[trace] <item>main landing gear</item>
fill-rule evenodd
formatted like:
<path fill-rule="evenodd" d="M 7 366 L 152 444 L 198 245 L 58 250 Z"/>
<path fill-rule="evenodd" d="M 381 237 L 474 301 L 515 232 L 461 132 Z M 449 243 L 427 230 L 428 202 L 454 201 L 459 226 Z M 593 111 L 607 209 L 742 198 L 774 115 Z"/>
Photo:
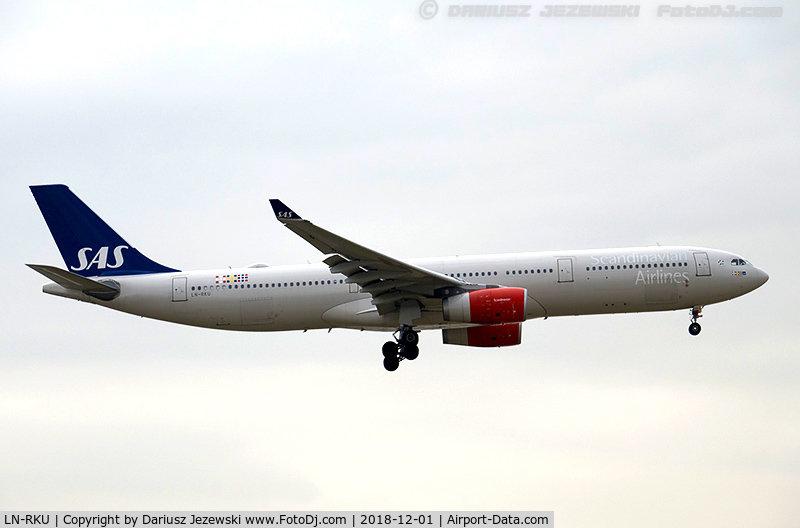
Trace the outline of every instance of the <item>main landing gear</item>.
<path fill-rule="evenodd" d="M 419 333 L 413 330 L 411 326 L 402 325 L 395 334 L 396 342 L 390 341 L 386 342 L 382 347 L 382 351 L 384 358 L 384 368 L 388 371 L 395 371 L 399 366 L 399 362 L 404 359 L 413 360 L 417 358 L 419 354 L 418 342 L 419 340 Z"/>
<path fill-rule="evenodd" d="M 697 306 L 692 308 L 691 313 L 691 320 L 692 322 L 689 327 L 689 333 L 693 336 L 697 336 L 701 331 L 701 325 L 697 321 L 698 318 L 702 317 L 701 313 L 702 311 L 702 306 Z"/>

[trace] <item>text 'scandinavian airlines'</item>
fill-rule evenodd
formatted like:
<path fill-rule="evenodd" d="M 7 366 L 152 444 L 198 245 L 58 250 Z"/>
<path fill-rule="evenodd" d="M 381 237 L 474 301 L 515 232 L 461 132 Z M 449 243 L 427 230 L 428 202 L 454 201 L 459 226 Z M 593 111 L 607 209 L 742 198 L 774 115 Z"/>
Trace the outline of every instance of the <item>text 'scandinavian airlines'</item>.
<path fill-rule="evenodd" d="M 527 320 L 555 316 L 659 311 L 691 309 L 690 334 L 698 335 L 702 306 L 729 300 L 754 290 L 768 281 L 768 274 L 736 254 L 708 248 L 682 246 L 560 251 L 398 260 L 349 241 L 302 218 L 277 199 L 270 202 L 278 220 L 327 256 L 321 264 L 271 267 L 259 264 L 235 269 L 181 271 L 153 262 L 128 243 L 64 185 L 43 185 L 30 187 L 68 269 L 44 265 L 28 265 L 52 281 L 42 291 L 150 318 L 194 326 L 241 331 L 274 331 L 343 328 L 394 332 L 394 339 L 382 345 L 384 368 L 393 372 L 403 359 L 417 359 L 419 330 L 441 329 L 445 344 L 481 347 L 500 347 L 521 344 L 521 323 Z"/>

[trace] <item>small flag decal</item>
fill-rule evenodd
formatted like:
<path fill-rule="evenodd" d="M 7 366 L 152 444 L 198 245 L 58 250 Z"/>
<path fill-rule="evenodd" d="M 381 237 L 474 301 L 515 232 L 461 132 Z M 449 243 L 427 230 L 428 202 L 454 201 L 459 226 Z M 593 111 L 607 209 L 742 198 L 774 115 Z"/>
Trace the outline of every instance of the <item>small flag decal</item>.
<path fill-rule="evenodd" d="M 216 276 L 216 284 L 239 283 L 244 283 L 249 281 L 249 274 L 233 274 L 229 275 L 220 275 Z"/>

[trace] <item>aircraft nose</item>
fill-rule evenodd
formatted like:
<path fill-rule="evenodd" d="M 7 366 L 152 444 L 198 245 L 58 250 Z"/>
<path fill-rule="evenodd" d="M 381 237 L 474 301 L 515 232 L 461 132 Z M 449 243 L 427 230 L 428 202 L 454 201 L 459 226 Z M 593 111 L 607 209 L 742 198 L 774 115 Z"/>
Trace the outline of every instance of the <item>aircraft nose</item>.
<path fill-rule="evenodd" d="M 768 281 L 769 277 L 768 273 L 763 270 L 756 268 L 755 270 L 756 288 L 760 287 Z"/>

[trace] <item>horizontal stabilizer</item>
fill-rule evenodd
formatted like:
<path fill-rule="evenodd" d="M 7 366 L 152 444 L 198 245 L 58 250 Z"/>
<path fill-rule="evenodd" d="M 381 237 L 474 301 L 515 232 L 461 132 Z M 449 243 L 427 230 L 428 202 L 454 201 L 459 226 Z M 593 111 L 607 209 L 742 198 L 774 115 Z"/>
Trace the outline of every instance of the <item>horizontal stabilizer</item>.
<path fill-rule="evenodd" d="M 111 300 L 115 298 L 119 295 L 119 288 L 108 284 L 102 283 L 56 267 L 45 265 L 26 264 L 27 266 L 48 278 L 64 288 L 70 290 L 80 291 L 93 297 L 104 300 Z"/>

